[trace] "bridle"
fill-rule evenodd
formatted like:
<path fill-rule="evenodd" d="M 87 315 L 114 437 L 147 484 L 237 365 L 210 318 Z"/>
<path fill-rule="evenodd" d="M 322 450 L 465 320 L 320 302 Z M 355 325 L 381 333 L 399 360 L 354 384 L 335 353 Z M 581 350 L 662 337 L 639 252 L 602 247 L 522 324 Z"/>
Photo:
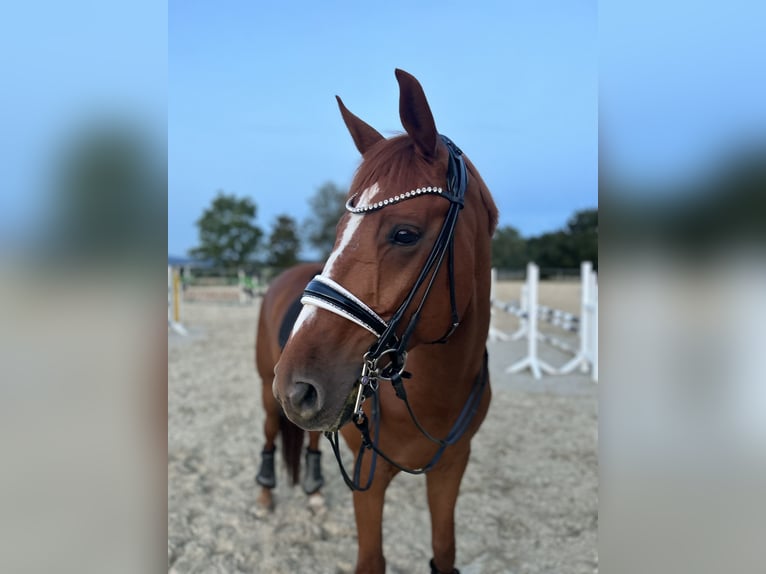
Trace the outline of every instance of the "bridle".
<path fill-rule="evenodd" d="M 444 439 L 435 438 L 421 426 L 410 406 L 402 380 L 411 376 L 405 369 L 408 344 L 443 261 L 447 256 L 451 310 L 451 323 L 445 335 L 430 343 L 445 343 L 458 327 L 460 322 L 456 303 L 454 273 L 454 235 L 458 214 L 463 207 L 467 184 L 467 172 L 462 152 L 448 137 L 440 135 L 449 152 L 446 191 L 439 187 L 424 187 L 364 206 L 355 205 L 356 194 L 347 201 L 346 208 L 349 212 L 361 215 L 382 209 L 390 205 L 426 194 L 432 194 L 448 199 L 450 205 L 437 238 L 416 280 L 402 303 L 387 322 L 355 295 L 329 277 L 318 275 L 305 288 L 301 302 L 323 308 L 357 324 L 375 335 L 377 339 L 364 356 L 358 391 L 352 419 L 362 435 L 362 443 L 356 462 L 353 479 L 349 477 L 341 462 L 338 435 L 338 431 L 324 433 L 331 444 L 346 484 L 353 490 L 366 490 L 371 486 L 378 455 L 400 470 L 413 474 L 425 473 L 437 463 L 446 447 L 457 442 L 466 431 L 476 411 L 488 379 L 486 353 L 482 369 L 459 416 Z M 398 398 L 403 400 L 416 427 L 426 438 L 439 445 L 437 452 L 427 464 L 417 469 L 407 468 L 393 461 L 378 448 L 380 409 L 378 393 L 379 380 L 391 381 Z M 366 449 L 373 451 L 370 471 L 365 486 L 360 485 L 361 462 Z M 368 398 L 372 399 L 371 414 L 375 437 L 371 439 L 369 423 L 361 405 Z M 418 292 L 425 284 L 425 289 L 403 330 L 405 312 L 412 306 Z M 380 364 L 385 357 L 387 364 Z"/>

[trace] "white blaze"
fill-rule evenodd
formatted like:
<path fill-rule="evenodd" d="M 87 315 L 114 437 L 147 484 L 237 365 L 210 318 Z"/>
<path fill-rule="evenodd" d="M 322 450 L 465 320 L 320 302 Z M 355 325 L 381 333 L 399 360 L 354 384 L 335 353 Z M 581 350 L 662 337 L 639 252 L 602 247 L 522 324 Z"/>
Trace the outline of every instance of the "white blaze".
<path fill-rule="evenodd" d="M 342 231 L 340 240 L 335 248 L 330 255 L 324 267 L 322 275 L 333 278 L 333 268 L 338 258 L 353 240 L 363 216 L 359 214 L 351 214 L 343 231 Z M 373 185 L 367 188 L 361 193 L 357 199 L 357 205 L 366 205 L 379 190 L 378 184 L 374 183 Z"/>
<path fill-rule="evenodd" d="M 360 223 L 362 219 L 362 215 L 354 214 L 350 214 L 346 226 L 342 231 L 341 236 L 336 248 L 331 253 L 322 271 L 322 275 L 332 279 L 334 265 L 340 256 L 344 251 L 354 240 Z M 296 320 L 290 335 L 293 336 L 315 316 L 318 307 L 312 305 L 304 305 Z M 358 204 L 366 204 L 371 202 L 371 197 L 379 191 L 378 183 L 375 183 L 363 191 L 360 195 L 357 201 Z"/>
<path fill-rule="evenodd" d="M 291 332 L 291 336 L 295 335 L 302 326 L 307 323 L 310 318 L 312 318 L 316 311 L 316 307 L 309 305 L 304 305 L 295 322 L 293 328 Z"/>

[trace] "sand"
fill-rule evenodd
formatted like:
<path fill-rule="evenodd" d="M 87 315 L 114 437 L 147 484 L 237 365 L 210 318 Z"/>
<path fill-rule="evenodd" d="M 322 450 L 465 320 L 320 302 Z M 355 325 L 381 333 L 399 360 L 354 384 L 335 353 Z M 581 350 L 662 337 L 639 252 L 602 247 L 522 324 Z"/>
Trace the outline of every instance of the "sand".
<path fill-rule="evenodd" d="M 254 368 L 254 338 L 259 305 L 257 300 L 249 305 L 203 301 L 185 304 L 182 319 L 191 334 L 187 338 L 168 332 L 168 355 L 168 549 L 169 573 L 353 573 L 356 551 L 356 533 L 350 492 L 341 479 L 327 443 L 323 440 L 324 501 L 320 507 L 312 506 L 300 488 L 288 487 L 283 469 L 278 466 L 277 507 L 272 513 L 262 511 L 256 504 L 258 489 L 253 481 L 263 440 L 259 380 Z M 580 373 L 534 380 L 528 372 L 508 376 L 503 369 L 524 355 L 525 342 L 489 342 L 493 400 L 488 417 L 473 441 L 472 457 L 462 485 L 456 513 L 457 565 L 463 574 L 494 573 L 592 573 L 598 571 L 597 544 L 597 385 Z M 399 474 L 387 492 L 384 520 L 384 547 L 389 573 L 429 572 L 430 530 L 423 478 Z M 539 302 L 577 313 L 580 284 L 575 282 L 542 282 Z M 492 323 L 510 334 L 519 326 L 516 318 L 497 311 Z M 497 297 L 503 300 L 517 299 L 519 283 L 499 283 Z M 542 357 L 558 367 L 566 362 L 567 355 L 543 345 Z"/>

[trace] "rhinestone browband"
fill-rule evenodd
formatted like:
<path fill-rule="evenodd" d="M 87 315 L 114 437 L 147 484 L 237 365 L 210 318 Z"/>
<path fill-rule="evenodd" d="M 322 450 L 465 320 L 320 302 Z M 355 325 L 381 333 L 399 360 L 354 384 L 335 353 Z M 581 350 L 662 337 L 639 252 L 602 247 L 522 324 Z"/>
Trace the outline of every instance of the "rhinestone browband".
<path fill-rule="evenodd" d="M 394 197 L 363 206 L 356 206 L 352 205 L 358 194 L 352 195 L 346 203 L 345 208 L 350 212 L 356 214 L 365 213 L 377 210 L 389 205 L 400 202 L 404 200 L 426 194 L 435 194 L 440 195 L 444 193 L 442 187 L 433 187 L 429 186 L 416 189 Z"/>

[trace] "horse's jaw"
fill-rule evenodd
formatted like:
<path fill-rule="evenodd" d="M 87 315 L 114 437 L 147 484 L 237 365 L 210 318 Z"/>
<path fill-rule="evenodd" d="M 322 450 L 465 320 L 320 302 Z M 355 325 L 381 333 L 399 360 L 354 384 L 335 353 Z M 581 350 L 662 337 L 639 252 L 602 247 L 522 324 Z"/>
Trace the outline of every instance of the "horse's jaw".
<path fill-rule="evenodd" d="M 354 385 L 352 391 L 347 398 L 335 423 L 328 428 L 319 430 L 326 432 L 333 432 L 338 430 L 350 421 L 352 417 L 356 403 L 356 399 L 360 383 L 358 380 Z"/>

